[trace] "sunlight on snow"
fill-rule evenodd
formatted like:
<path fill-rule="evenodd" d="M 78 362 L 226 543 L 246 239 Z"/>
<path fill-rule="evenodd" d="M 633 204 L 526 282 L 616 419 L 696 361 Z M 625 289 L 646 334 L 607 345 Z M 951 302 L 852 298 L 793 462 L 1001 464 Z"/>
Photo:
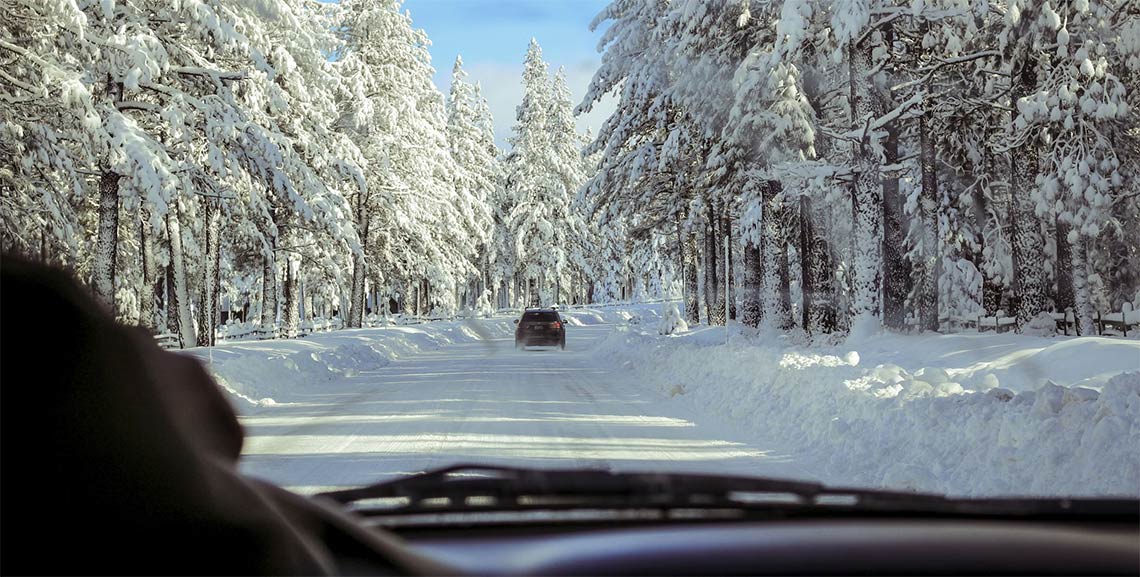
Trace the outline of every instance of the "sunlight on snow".
<path fill-rule="evenodd" d="M 449 452 L 461 452 L 473 456 L 545 458 L 578 458 L 640 460 L 660 460 L 663 454 L 676 461 L 709 460 L 766 456 L 769 452 L 751 449 L 740 443 L 715 440 L 664 439 L 639 437 L 596 438 L 586 437 L 503 435 L 495 434 L 436 434 L 381 435 L 338 435 L 286 436 L 262 435 L 251 437 L 242 453 L 246 455 L 278 455 L 324 453 L 334 449 L 337 453 L 373 454 L 379 456 L 386 454 L 422 454 L 435 452 L 445 445 Z"/>
<path fill-rule="evenodd" d="M 514 422 L 551 422 L 594 423 L 616 425 L 629 425 L 651 427 L 691 427 L 696 425 L 688 420 L 659 416 L 615 415 L 603 415 L 560 413 L 542 413 L 533 417 L 487 417 L 420 413 L 397 415 L 332 415 L 316 417 L 308 416 L 291 417 L 281 416 L 262 416 L 242 417 L 241 422 L 247 426 L 309 426 L 319 424 L 356 424 L 383 423 L 397 421 L 417 421 L 446 419 L 450 422 L 485 423 Z"/>
<path fill-rule="evenodd" d="M 801 369 L 816 366 L 834 367 L 839 366 L 847 366 L 849 363 L 834 355 L 808 354 L 790 352 L 785 354 L 780 358 L 779 366 L 784 369 Z"/>

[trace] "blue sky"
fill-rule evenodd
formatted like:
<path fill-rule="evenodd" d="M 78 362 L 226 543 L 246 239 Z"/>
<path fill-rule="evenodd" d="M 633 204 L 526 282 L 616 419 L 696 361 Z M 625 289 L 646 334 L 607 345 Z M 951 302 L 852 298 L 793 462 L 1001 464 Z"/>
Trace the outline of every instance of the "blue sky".
<path fill-rule="evenodd" d="M 495 117 L 496 139 L 500 146 L 506 146 L 506 138 L 514 121 L 514 110 L 522 97 L 521 72 L 527 46 L 532 36 L 538 40 L 552 73 L 560 66 L 565 66 L 575 105 L 579 102 L 600 61 L 596 47 L 601 31 L 590 33 L 589 24 L 595 15 L 608 4 L 610 0 L 406 0 L 403 7 L 411 13 L 414 26 L 425 30 L 432 42 L 431 51 L 436 84 L 446 94 L 450 84 L 451 71 L 456 54 L 461 54 L 471 80 L 480 82 Z M 606 102 L 578 121 L 580 131 L 591 125 L 595 130 L 612 109 L 612 103 Z"/>

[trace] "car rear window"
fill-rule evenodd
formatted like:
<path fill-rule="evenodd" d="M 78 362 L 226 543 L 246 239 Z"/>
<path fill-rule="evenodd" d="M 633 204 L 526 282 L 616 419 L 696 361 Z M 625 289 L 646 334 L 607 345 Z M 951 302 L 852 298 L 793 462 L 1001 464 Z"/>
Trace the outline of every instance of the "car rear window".
<path fill-rule="evenodd" d="M 533 322 L 553 322 L 559 320 L 557 313 L 553 312 L 525 312 L 522 318 L 522 321 Z"/>

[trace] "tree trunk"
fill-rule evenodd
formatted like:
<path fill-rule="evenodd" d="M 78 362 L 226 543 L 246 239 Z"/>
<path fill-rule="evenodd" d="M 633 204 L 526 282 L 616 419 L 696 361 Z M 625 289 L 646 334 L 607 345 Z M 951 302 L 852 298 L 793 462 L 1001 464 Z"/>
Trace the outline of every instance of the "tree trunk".
<path fill-rule="evenodd" d="M 361 328 L 363 325 L 363 307 L 365 295 L 365 278 L 367 273 L 363 254 L 359 253 L 354 253 L 352 258 L 353 262 L 353 273 L 351 293 L 351 298 L 346 326 L 350 328 Z"/>
<path fill-rule="evenodd" d="M 1021 150 L 1011 156 L 1011 189 L 1010 220 L 1012 231 L 1012 257 L 1014 272 L 1013 290 L 1017 298 L 1015 309 L 1019 329 L 1044 309 L 1045 292 L 1043 240 L 1035 211 L 1034 192 L 1038 163 L 1038 145 L 1036 137 L 1030 137 Z M 1036 64 L 1031 57 L 1023 57 L 1020 68 L 1014 68 L 1012 101 L 1016 102 L 1036 90 L 1037 79 Z"/>
<path fill-rule="evenodd" d="M 263 270 L 261 322 L 262 331 L 268 334 L 269 338 L 276 338 L 277 300 L 276 258 L 276 237 L 270 237 L 267 241 L 269 245 L 265 250 L 263 257 Z"/>
<path fill-rule="evenodd" d="M 47 233 L 46 229 L 41 228 L 40 233 L 39 260 L 46 264 L 52 264 L 52 260 L 47 239 Z"/>
<path fill-rule="evenodd" d="M 939 244 L 938 231 L 938 208 L 939 202 L 935 152 L 933 140 L 928 133 L 930 128 L 928 113 L 919 117 L 920 155 L 922 190 L 921 188 L 920 205 L 922 224 L 922 245 L 921 283 L 917 292 L 918 296 L 919 328 L 925 331 L 937 331 L 939 327 L 938 278 Z"/>
<path fill-rule="evenodd" d="M 905 307 L 908 279 L 911 275 L 905 255 L 904 200 L 900 193 L 898 177 L 884 177 L 882 181 L 883 193 L 883 235 L 882 239 L 883 269 L 883 325 L 894 330 L 901 330 L 905 328 Z M 884 142 L 885 162 L 889 165 L 897 164 L 899 155 L 898 128 L 892 122 L 887 128 L 887 136 Z"/>
<path fill-rule="evenodd" d="M 788 253 L 787 232 L 786 223 L 784 223 L 780 241 L 778 264 L 780 309 L 782 315 L 780 329 L 787 330 L 793 328 L 795 325 L 792 313 L 791 290 L 790 258 Z M 786 216 L 787 212 L 787 204 L 782 202 L 781 211 Z"/>
<path fill-rule="evenodd" d="M 164 315 L 165 323 L 164 332 L 169 333 L 176 333 L 178 324 L 177 309 L 171 304 L 175 302 L 173 274 L 173 267 L 168 264 L 164 269 L 162 279 L 163 283 Z"/>
<path fill-rule="evenodd" d="M 903 213 L 905 200 L 900 193 L 898 174 L 892 176 L 884 173 L 881 180 L 883 193 L 882 210 L 883 225 L 882 246 L 882 320 L 885 327 L 900 331 L 906 327 L 905 303 L 909 292 L 912 272 L 905 253 L 906 221 Z M 896 165 L 899 161 L 899 121 L 892 121 L 886 125 L 886 138 L 882 141 L 884 162 L 888 165 Z M 884 45 L 892 46 L 896 36 L 893 23 L 887 22 L 881 29 Z M 881 110 L 892 108 L 896 104 L 890 94 L 879 91 Z M 897 78 L 890 78 L 888 82 L 895 83 Z M 920 29 L 925 30 L 926 25 L 922 24 Z"/>
<path fill-rule="evenodd" d="M 727 259 L 725 263 L 726 272 L 722 276 L 727 284 L 728 312 L 728 318 L 732 320 L 736 320 L 737 316 L 735 271 L 735 260 L 736 258 L 734 254 L 735 240 L 732 234 L 732 220 L 726 203 L 722 225 L 723 230 L 722 241 L 727 242 L 728 249 L 726 252 L 723 246 L 720 251 L 726 253 Z"/>
<path fill-rule="evenodd" d="M 764 185 L 762 196 L 761 231 L 760 253 L 762 262 L 761 267 L 762 272 L 760 283 L 761 322 L 770 327 L 783 329 L 788 327 L 790 312 L 787 307 L 787 301 L 790 297 L 789 289 L 785 286 L 788 281 L 786 248 L 783 230 L 783 206 L 782 186 L 779 181 L 771 180 Z"/>
<path fill-rule="evenodd" d="M 725 325 L 724 302 L 724 296 L 721 291 L 719 270 L 723 265 L 719 251 L 721 243 L 717 242 L 718 236 L 716 212 L 711 203 L 708 207 L 708 221 L 706 225 L 705 250 L 705 296 L 708 321 L 710 325 Z"/>
<path fill-rule="evenodd" d="M 311 293 L 311 288 L 305 284 L 303 277 L 299 285 L 301 297 L 301 318 L 303 322 L 306 321 L 310 322 L 314 320 L 317 315 L 314 307 L 316 300 Z"/>
<path fill-rule="evenodd" d="M 682 281 L 681 294 L 682 308 L 687 304 L 688 294 L 688 287 L 685 282 L 686 267 L 685 240 L 682 229 L 680 213 L 674 213 L 674 227 L 676 235 L 677 248 L 678 268 Z"/>
<path fill-rule="evenodd" d="M 806 275 L 810 280 L 813 298 L 810 307 L 809 331 L 813 333 L 831 333 L 837 329 L 839 320 L 837 282 L 832 249 L 823 234 L 815 234 L 815 229 L 813 224 L 811 239 L 810 253 L 811 269 Z"/>
<path fill-rule="evenodd" d="M 688 232 L 683 235 L 682 253 L 685 264 L 683 273 L 685 290 L 684 300 L 685 313 L 687 322 L 694 325 L 699 323 L 700 312 L 699 295 L 699 281 L 697 261 L 698 247 L 695 233 Z"/>
<path fill-rule="evenodd" d="M 803 298 L 803 283 L 801 261 L 803 257 L 801 252 L 797 246 L 800 240 L 801 218 L 799 201 L 785 198 L 781 208 L 783 215 L 783 237 L 782 241 L 783 251 L 781 256 L 782 296 L 787 314 L 787 329 L 803 326 L 800 321 L 798 309 L 794 306 L 793 297 L 798 296 L 802 308 Z M 799 295 L 794 294 L 795 289 L 799 291 Z"/>
<path fill-rule="evenodd" d="M 713 319 L 717 325 L 723 326 L 727 323 L 726 308 L 725 281 L 725 271 L 727 263 L 724 257 L 724 238 L 719 227 L 717 227 L 714 239 L 714 251 L 717 255 L 716 265 L 714 272 L 716 281 L 715 285 L 716 289 L 715 295 Z"/>
<path fill-rule="evenodd" d="M 379 291 L 379 284 L 374 278 L 369 285 L 367 283 L 362 292 L 372 301 L 372 314 L 378 316 L 382 316 L 382 312 L 387 306 L 387 302 L 385 299 L 382 303 Z M 362 314 L 361 324 L 364 325 L 364 318 Z"/>
<path fill-rule="evenodd" d="M 285 279 L 283 285 L 283 310 L 282 327 L 285 338 L 297 338 L 299 325 L 298 319 L 299 315 L 299 261 L 291 255 L 285 258 Z"/>
<path fill-rule="evenodd" d="M 997 184 L 999 180 L 993 153 L 988 150 L 985 155 L 983 169 L 988 178 L 984 187 L 975 187 L 974 197 L 975 219 L 975 228 L 979 244 L 984 249 L 979 252 L 978 268 L 982 273 L 982 303 L 987 316 L 993 316 L 1000 307 L 1004 287 L 993 274 L 991 264 L 995 258 L 996 247 L 990 247 L 984 233 L 994 213 L 1000 213 L 999 195 L 1009 190 Z M 1000 228 L 1000 222 L 995 220 L 992 226 Z M 992 201 L 992 211 L 989 205 Z M 989 251 L 984 250 L 988 247 Z"/>
<path fill-rule="evenodd" d="M 197 346 L 213 346 L 215 342 L 215 327 L 218 316 L 218 299 L 220 276 L 220 220 L 219 207 L 215 199 L 205 198 L 202 204 L 203 209 L 204 231 L 203 262 L 201 267 L 202 277 L 201 291 L 202 301 L 198 311 L 199 315 L 197 342 Z"/>
<path fill-rule="evenodd" d="M 854 220 L 852 230 L 854 252 L 852 265 L 853 291 L 852 297 L 853 327 L 861 325 L 865 328 L 879 327 L 880 307 L 879 296 L 882 265 L 882 188 L 880 160 L 870 145 L 869 136 L 864 136 L 863 141 L 854 148 L 858 175 L 854 184 L 853 204 Z M 867 128 L 873 120 L 881 115 L 881 99 L 875 97 L 873 85 L 869 76 L 872 66 L 870 45 L 856 47 L 853 41 L 848 44 L 852 117 L 857 129 Z"/>
<path fill-rule="evenodd" d="M 715 275 L 715 271 L 711 270 L 715 268 L 715 248 L 712 243 L 712 237 L 711 226 L 707 221 L 704 225 L 703 238 L 703 257 L 702 255 L 703 266 L 702 270 L 703 276 L 703 288 L 705 315 L 708 324 L 712 325 L 712 309 L 715 308 L 715 289 L 713 285 Z"/>
<path fill-rule="evenodd" d="M 1071 308 L 1075 309 L 1074 282 L 1074 271 L 1077 261 L 1073 254 L 1072 246 L 1069 241 L 1068 236 L 1071 229 L 1069 224 L 1057 217 L 1055 231 L 1056 253 L 1056 263 L 1054 269 L 1055 273 L 1056 289 L 1054 301 L 1056 311 L 1061 312 Z"/>
<path fill-rule="evenodd" d="M 809 200 L 807 196 L 801 194 L 798 208 L 799 212 L 799 245 L 797 249 L 800 258 L 801 296 L 801 327 L 810 334 L 818 327 L 813 327 L 811 321 L 814 310 L 813 301 L 816 297 L 812 273 L 814 252 L 812 248 L 814 237 L 814 223 L 812 219 Z"/>
<path fill-rule="evenodd" d="M 484 270 L 485 270 L 483 281 L 484 285 L 483 289 L 486 293 L 488 298 L 488 305 L 491 309 L 498 308 L 498 284 L 495 280 L 491 271 L 490 256 L 485 256 L 486 261 Z M 481 291 L 480 295 L 484 294 Z"/>
<path fill-rule="evenodd" d="M 140 313 L 139 324 L 151 332 L 155 333 L 159 325 L 156 313 L 156 266 L 154 250 L 154 235 L 147 210 L 143 207 L 140 211 L 140 251 L 142 274 L 142 283 L 138 293 L 140 305 Z"/>
<path fill-rule="evenodd" d="M 121 176 L 113 172 L 105 171 L 100 175 L 99 191 L 98 231 L 92 268 L 95 296 L 113 315 L 117 314 L 115 303 L 115 281 L 117 264 L 119 184 Z"/>
<path fill-rule="evenodd" d="M 358 193 L 355 198 L 354 214 L 360 239 L 361 251 L 353 254 L 353 273 L 351 293 L 346 326 L 352 328 L 359 328 L 363 326 L 363 310 L 365 294 L 365 279 L 367 272 L 365 252 L 369 237 L 370 221 L 367 209 L 366 196 L 362 193 Z"/>
<path fill-rule="evenodd" d="M 185 267 L 177 200 L 172 203 L 166 216 L 167 230 L 170 245 L 171 293 L 171 300 L 167 305 L 174 313 L 173 319 L 176 323 L 170 327 L 171 331 L 178 335 L 180 348 L 186 348 L 195 343 L 195 330 L 193 317 L 190 308 L 190 298 Z"/>
<path fill-rule="evenodd" d="M 759 247 L 754 242 L 748 241 L 745 247 L 743 260 L 744 268 L 744 276 L 742 300 L 742 323 L 751 327 L 758 327 L 761 319 L 761 311 L 760 296 L 762 273 L 762 259 Z"/>
<path fill-rule="evenodd" d="M 1096 335 L 1091 290 L 1089 283 L 1088 240 L 1082 236 L 1072 245 L 1071 255 L 1072 279 L 1075 305 L 1074 309 L 1077 323 L 1078 334 L 1085 336 L 1091 336 Z"/>

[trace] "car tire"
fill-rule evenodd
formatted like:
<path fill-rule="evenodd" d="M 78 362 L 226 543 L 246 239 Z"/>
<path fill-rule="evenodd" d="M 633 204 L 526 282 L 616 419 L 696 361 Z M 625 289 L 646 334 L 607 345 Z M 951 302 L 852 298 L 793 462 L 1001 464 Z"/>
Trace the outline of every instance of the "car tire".
<path fill-rule="evenodd" d="M 520 341 L 516 340 L 515 343 L 515 349 L 518 350 L 523 350 L 524 346 Z"/>
<path fill-rule="evenodd" d="M 564 340 L 560 342 L 560 350 L 565 350 L 565 342 Z"/>

